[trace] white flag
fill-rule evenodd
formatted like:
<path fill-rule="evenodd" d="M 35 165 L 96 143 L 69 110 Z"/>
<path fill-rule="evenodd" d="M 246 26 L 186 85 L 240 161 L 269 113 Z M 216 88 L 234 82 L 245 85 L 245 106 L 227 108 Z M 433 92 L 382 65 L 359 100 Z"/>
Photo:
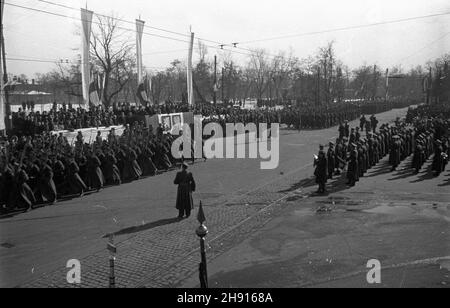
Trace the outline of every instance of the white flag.
<path fill-rule="evenodd" d="M 140 20 L 136 20 L 136 49 L 137 62 L 138 80 L 138 84 L 142 83 L 143 81 L 143 70 L 142 51 L 142 41 L 143 31 L 145 24 L 145 22 Z"/>
<path fill-rule="evenodd" d="M 194 100 L 193 84 L 192 71 L 192 63 L 193 51 L 194 37 L 194 33 L 191 33 L 191 40 L 189 44 L 188 64 L 187 71 L 187 86 L 188 102 L 189 106 L 193 106 Z"/>
<path fill-rule="evenodd" d="M 89 54 L 90 50 L 90 43 L 91 31 L 93 12 L 82 8 L 81 11 L 82 35 L 81 34 L 82 40 L 82 61 L 81 65 L 82 79 L 83 99 L 86 107 L 87 109 L 89 105 L 89 98 L 90 76 L 91 71 L 90 66 L 90 58 Z"/>

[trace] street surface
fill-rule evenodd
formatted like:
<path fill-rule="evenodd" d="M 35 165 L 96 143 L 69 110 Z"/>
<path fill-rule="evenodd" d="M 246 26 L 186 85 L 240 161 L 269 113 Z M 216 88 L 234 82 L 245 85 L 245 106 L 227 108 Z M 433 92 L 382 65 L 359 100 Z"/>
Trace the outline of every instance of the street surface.
<path fill-rule="evenodd" d="M 349 189 L 339 180 L 331 182 L 328 196 L 317 196 L 313 193 L 317 188 L 312 181 L 313 155 L 317 153 L 319 144 L 326 144 L 337 137 L 337 128 L 317 131 L 282 130 L 280 145 L 280 166 L 274 170 L 260 170 L 260 160 L 214 160 L 197 163 L 190 168 L 197 182 L 197 191 L 194 195 L 195 204 L 203 203 L 209 232 L 206 242 L 210 287 L 307 287 L 366 286 L 367 260 L 378 259 L 382 264 L 383 286 L 403 287 L 412 286 L 449 286 L 450 227 L 450 175 L 448 170 L 438 178 L 430 178 L 424 169 L 418 176 L 402 170 L 390 174 L 385 159 L 353 188 Z M 177 221 L 175 207 L 176 187 L 173 183 L 176 170 L 159 176 L 105 189 L 100 192 L 14 216 L 0 219 L 0 287 L 71 287 L 66 281 L 66 262 L 71 259 L 80 259 L 82 283 L 73 287 L 108 287 L 109 266 L 106 234 L 114 233 L 118 251 L 116 258 L 116 282 L 118 287 L 198 287 L 199 241 L 194 231 L 198 226 L 196 210 L 189 220 Z M 396 117 L 405 115 L 406 108 L 377 115 L 381 123 L 394 121 Z M 318 214 L 317 209 L 325 206 L 332 211 Z"/>

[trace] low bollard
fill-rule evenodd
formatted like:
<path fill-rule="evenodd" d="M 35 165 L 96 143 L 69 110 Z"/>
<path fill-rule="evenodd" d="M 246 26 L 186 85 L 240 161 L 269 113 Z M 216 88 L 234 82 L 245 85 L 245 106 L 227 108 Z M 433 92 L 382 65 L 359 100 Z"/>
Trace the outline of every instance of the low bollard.
<path fill-rule="evenodd" d="M 201 288 L 208 288 L 207 264 L 206 256 L 205 243 L 205 238 L 208 233 L 208 230 L 204 223 L 206 220 L 203 209 L 202 202 L 200 202 L 200 206 L 197 218 L 200 224 L 196 231 L 197 236 L 199 236 L 200 240 L 201 263 L 199 265 L 199 276 L 200 284 Z"/>
<path fill-rule="evenodd" d="M 111 235 L 109 237 L 109 241 L 107 247 L 108 250 L 110 254 L 109 259 L 110 272 L 109 277 L 109 288 L 115 288 L 115 254 L 117 253 L 117 249 L 115 245 L 114 244 L 114 237 L 115 236 Z"/>

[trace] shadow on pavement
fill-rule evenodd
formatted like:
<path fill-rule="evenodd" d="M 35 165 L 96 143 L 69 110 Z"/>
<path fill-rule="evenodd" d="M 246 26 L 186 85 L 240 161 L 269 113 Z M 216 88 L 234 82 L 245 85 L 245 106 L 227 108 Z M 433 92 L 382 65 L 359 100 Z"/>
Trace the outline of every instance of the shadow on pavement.
<path fill-rule="evenodd" d="M 408 161 L 404 169 L 397 171 L 393 178 L 389 179 L 389 181 L 394 181 L 404 179 L 418 174 L 415 173 L 415 169 L 411 168 L 408 167 L 410 167 L 412 163 Z"/>
<path fill-rule="evenodd" d="M 421 174 L 417 180 L 409 182 L 412 183 L 418 183 L 426 180 L 430 180 L 434 178 L 435 178 L 434 173 L 432 169 L 433 167 L 431 163 L 426 170 L 426 171 Z"/>
<path fill-rule="evenodd" d="M 376 167 L 371 169 L 366 177 L 371 178 L 369 177 L 374 177 L 388 173 L 390 173 L 392 169 L 392 167 L 389 163 L 388 161 L 384 161 L 381 165 L 379 165 Z"/>
<path fill-rule="evenodd" d="M 311 178 L 306 178 L 294 184 L 289 188 L 288 189 L 279 191 L 278 193 L 287 193 L 295 191 L 301 188 L 305 188 L 310 187 L 316 185 L 315 178 L 313 177 L 309 177 Z"/>
<path fill-rule="evenodd" d="M 164 219 L 150 223 L 139 226 L 135 226 L 123 229 L 117 232 L 112 234 L 112 235 L 117 236 L 124 235 L 128 235 L 137 233 L 153 229 L 162 226 L 173 224 L 182 221 L 182 219 L 178 218 L 172 218 L 170 219 Z M 109 234 L 102 237 L 105 238 L 109 237 Z"/>
<path fill-rule="evenodd" d="M 444 176 L 447 177 L 446 181 L 442 184 L 437 185 L 440 187 L 450 186 L 450 180 L 449 176 L 450 178 L 450 173 Z"/>

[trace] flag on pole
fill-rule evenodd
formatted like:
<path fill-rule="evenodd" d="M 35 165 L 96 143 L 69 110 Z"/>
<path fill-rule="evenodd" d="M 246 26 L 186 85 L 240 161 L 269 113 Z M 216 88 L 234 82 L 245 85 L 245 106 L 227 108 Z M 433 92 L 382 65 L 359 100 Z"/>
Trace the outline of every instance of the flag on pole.
<path fill-rule="evenodd" d="M 187 84 L 188 104 L 189 106 L 193 106 L 194 102 L 193 82 L 192 71 L 192 62 L 193 52 L 194 38 L 195 34 L 191 31 L 191 39 L 189 45 L 188 61 L 187 74 Z"/>
<path fill-rule="evenodd" d="M 138 80 L 138 84 L 137 95 L 141 104 L 145 106 L 147 105 L 148 101 L 146 89 L 143 76 L 143 72 L 142 49 L 142 40 L 143 30 L 145 25 L 144 21 L 136 19 L 136 50 L 137 64 Z"/>
<path fill-rule="evenodd" d="M 104 102 L 102 100 L 102 95 L 103 83 L 102 79 L 103 81 L 103 74 L 101 73 L 100 72 L 97 76 L 97 88 L 98 90 L 100 103 Z"/>
<path fill-rule="evenodd" d="M 90 76 L 91 72 L 90 65 L 90 59 L 89 54 L 90 46 L 91 28 L 92 24 L 93 12 L 86 9 L 81 8 L 82 38 L 82 60 L 81 67 L 82 77 L 82 81 L 83 99 L 86 107 L 88 108 L 90 99 Z"/>
<path fill-rule="evenodd" d="M 102 75 L 102 82 L 100 96 L 101 94 L 101 101 L 103 105 L 104 102 L 106 93 L 105 92 L 106 79 L 106 75 L 104 72 Z"/>
<path fill-rule="evenodd" d="M 143 79 L 143 71 L 142 50 L 142 41 L 143 31 L 145 24 L 145 22 L 137 19 L 136 22 L 136 50 L 137 62 L 138 80 L 138 84 L 142 83 Z"/>
<path fill-rule="evenodd" d="M 139 99 L 139 100 L 142 105 L 147 106 L 148 102 L 148 97 L 146 92 L 146 88 L 144 82 L 140 82 L 137 91 L 137 96 Z"/>
<path fill-rule="evenodd" d="M 97 77 L 95 77 L 91 76 L 91 82 L 89 88 L 89 102 L 94 106 L 99 106 L 100 104 L 100 100 L 98 90 L 98 86 Z"/>
<path fill-rule="evenodd" d="M 144 80 L 144 84 L 146 95 L 147 93 L 148 102 L 151 106 L 153 105 L 152 98 L 152 80 L 151 76 L 146 75 L 145 79 Z"/>

